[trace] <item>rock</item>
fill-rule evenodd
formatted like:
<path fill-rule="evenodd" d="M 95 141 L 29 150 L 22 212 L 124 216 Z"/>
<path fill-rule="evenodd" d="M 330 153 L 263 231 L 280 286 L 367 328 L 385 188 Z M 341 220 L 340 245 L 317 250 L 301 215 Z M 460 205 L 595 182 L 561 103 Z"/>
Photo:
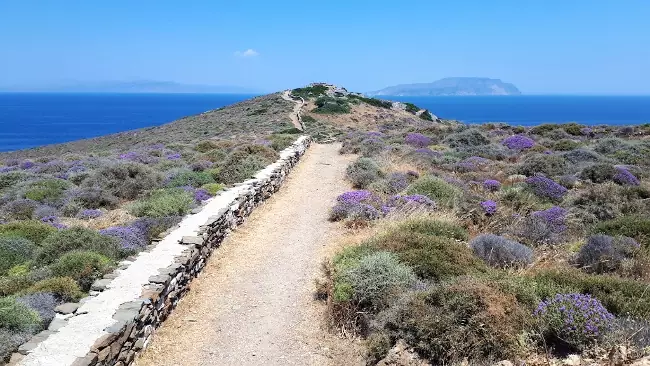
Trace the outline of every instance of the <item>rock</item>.
<path fill-rule="evenodd" d="M 48 330 L 53 331 L 57 331 L 67 325 L 67 320 L 55 317 L 50 323 L 48 327 Z"/>
<path fill-rule="evenodd" d="M 405 341 L 400 339 L 392 349 L 390 350 L 385 358 L 377 363 L 377 366 L 431 366 L 428 362 L 420 359 L 416 352 L 409 348 Z"/>
<path fill-rule="evenodd" d="M 55 308 L 55 312 L 57 312 L 63 314 L 71 314 L 77 311 L 77 310 L 80 306 L 80 304 L 76 303 L 65 303 L 60 305 Z"/>
<path fill-rule="evenodd" d="M 514 366 L 512 362 L 507 360 L 503 360 L 493 365 L 496 366 Z"/>
<path fill-rule="evenodd" d="M 185 245 L 199 245 L 199 246 L 203 245 L 204 240 L 203 239 L 202 237 L 194 236 L 185 236 L 183 237 L 182 238 L 181 243 Z"/>
<path fill-rule="evenodd" d="M 563 365 L 574 366 L 580 366 L 582 363 L 581 357 L 579 355 L 571 354 L 573 355 L 569 355 L 566 359 L 565 358 L 562 362 Z"/>
<path fill-rule="evenodd" d="M 97 360 L 97 354 L 93 353 L 90 353 L 83 357 L 79 357 L 73 362 L 71 366 L 88 366 L 95 365 L 95 364 Z"/>
<path fill-rule="evenodd" d="M 112 280 L 110 279 L 98 279 L 100 280 L 96 280 L 91 286 L 91 290 L 96 291 L 103 291 L 108 287 Z"/>
<path fill-rule="evenodd" d="M 13 353 L 9 361 L 8 365 L 17 365 L 24 357 L 25 356 L 19 353 Z"/>
<path fill-rule="evenodd" d="M 632 366 L 650 366 L 650 356 L 647 356 L 640 359 L 634 361 L 631 365 Z"/>
<path fill-rule="evenodd" d="M 627 349 L 625 346 L 621 345 L 620 346 L 614 347 L 610 350 L 609 356 L 609 360 L 610 366 L 623 366 L 628 357 L 627 354 Z"/>
<path fill-rule="evenodd" d="M 190 211 L 191 214 L 197 214 L 201 212 L 203 208 L 204 207 L 200 206 L 195 208 Z"/>

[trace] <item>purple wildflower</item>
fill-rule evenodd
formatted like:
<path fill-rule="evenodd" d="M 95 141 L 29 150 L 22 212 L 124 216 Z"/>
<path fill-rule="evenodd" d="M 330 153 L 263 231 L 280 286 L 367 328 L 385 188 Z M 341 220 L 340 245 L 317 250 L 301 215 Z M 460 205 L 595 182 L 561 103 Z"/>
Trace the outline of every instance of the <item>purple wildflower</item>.
<path fill-rule="evenodd" d="M 535 310 L 533 314 L 537 318 L 547 327 L 547 331 L 554 336 L 564 340 L 575 347 L 580 347 L 585 345 L 598 339 L 612 328 L 614 317 L 599 301 L 588 294 L 571 293 L 569 294 L 557 294 L 553 297 L 540 302 Z"/>
<path fill-rule="evenodd" d="M 388 186 L 393 194 L 401 191 L 405 189 L 408 185 L 408 179 L 406 174 L 397 172 L 393 172 L 388 178 Z"/>
<path fill-rule="evenodd" d="M 594 133 L 593 129 L 588 127 L 585 127 L 580 130 L 580 131 L 582 135 L 588 136 L 592 136 Z"/>
<path fill-rule="evenodd" d="M 456 164 L 455 165 L 455 170 L 462 173 L 463 172 L 470 172 L 478 170 L 477 166 L 471 162 L 467 161 L 462 161 Z"/>
<path fill-rule="evenodd" d="M 431 144 L 432 140 L 428 137 L 424 135 L 417 133 L 408 133 L 405 138 L 405 143 L 412 146 L 417 147 L 425 147 Z"/>
<path fill-rule="evenodd" d="M 409 178 L 411 178 L 408 180 L 415 179 L 419 178 L 420 175 L 419 174 L 417 171 L 410 170 L 406 173 Z"/>
<path fill-rule="evenodd" d="M 532 214 L 533 217 L 543 220 L 547 224 L 548 229 L 557 234 L 564 232 L 567 228 L 566 224 L 566 220 L 567 210 L 558 206 L 554 206 L 546 210 L 536 211 L 535 210 Z"/>
<path fill-rule="evenodd" d="M 486 190 L 494 192 L 498 191 L 501 187 L 501 183 L 499 181 L 492 179 L 488 179 L 483 182 L 483 186 Z"/>
<path fill-rule="evenodd" d="M 490 216 L 495 214 L 497 211 L 497 204 L 495 201 L 491 200 L 487 200 L 480 203 L 480 204 L 484 211 L 486 215 Z"/>
<path fill-rule="evenodd" d="M 640 182 L 630 171 L 625 168 L 621 167 L 616 167 L 617 172 L 612 179 L 617 183 L 621 185 L 632 185 L 636 186 L 640 184 Z"/>
<path fill-rule="evenodd" d="M 67 227 L 67 226 L 59 222 L 59 218 L 57 216 L 49 215 L 51 216 L 46 216 L 41 218 L 40 221 L 47 224 L 52 226 L 58 229 L 63 229 Z"/>
<path fill-rule="evenodd" d="M 510 149 L 515 150 L 522 150 L 532 148 L 535 144 L 534 140 L 528 137 L 521 135 L 514 135 L 504 139 L 503 144 Z"/>
<path fill-rule="evenodd" d="M 338 196 L 337 199 L 338 202 L 346 204 L 355 203 L 369 203 L 380 204 L 381 200 L 375 195 L 371 192 L 366 190 L 359 190 L 353 191 L 346 192 Z"/>
<path fill-rule="evenodd" d="M 477 166 L 484 166 L 489 164 L 490 162 L 490 160 L 482 157 L 476 156 L 472 156 L 464 160 Z"/>
<path fill-rule="evenodd" d="M 20 165 L 20 168 L 24 170 L 30 169 L 36 165 L 34 162 L 28 160 L 24 160 Z"/>
<path fill-rule="evenodd" d="M 384 136 L 385 135 L 381 132 L 375 131 L 370 131 L 372 132 L 368 132 L 365 134 L 369 137 L 383 138 Z"/>
<path fill-rule="evenodd" d="M 133 227 L 116 226 L 105 229 L 99 231 L 100 234 L 117 238 L 120 242 L 123 249 L 128 250 L 135 250 L 140 249 L 145 247 L 148 243 L 147 239 L 145 235 L 142 231 L 138 229 Z"/>
<path fill-rule="evenodd" d="M 3 166 L 5 167 L 0 167 L 0 173 L 4 173 L 13 171 L 17 170 L 17 167 L 15 166 Z"/>
<path fill-rule="evenodd" d="M 169 154 L 166 156 L 167 160 L 177 160 L 181 159 L 181 154 L 179 153 L 171 153 L 173 154 Z"/>
<path fill-rule="evenodd" d="M 197 202 L 201 202 L 207 200 L 212 197 L 208 192 L 207 190 L 200 188 L 201 189 L 196 189 L 194 192 L 194 197 Z"/>
<path fill-rule="evenodd" d="M 416 208 L 435 209 L 436 207 L 435 202 L 426 196 L 419 194 L 414 194 L 410 195 L 395 195 L 389 198 L 387 202 L 386 206 L 391 207 L 404 209 L 407 208 Z"/>
<path fill-rule="evenodd" d="M 429 148 L 423 147 L 424 148 L 419 148 L 414 151 L 415 154 L 421 155 L 426 157 L 435 158 L 440 156 L 441 155 L 439 152 L 435 152 Z"/>
<path fill-rule="evenodd" d="M 564 187 L 550 179 L 542 176 L 534 176 L 526 179 L 525 183 L 526 182 L 536 195 L 543 197 L 549 198 L 555 200 L 561 200 L 568 190 Z"/>

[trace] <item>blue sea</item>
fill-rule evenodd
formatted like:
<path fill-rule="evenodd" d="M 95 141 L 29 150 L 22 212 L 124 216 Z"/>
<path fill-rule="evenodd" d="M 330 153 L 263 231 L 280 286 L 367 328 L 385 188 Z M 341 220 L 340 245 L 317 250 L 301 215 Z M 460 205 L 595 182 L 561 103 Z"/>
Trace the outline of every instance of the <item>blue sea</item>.
<path fill-rule="evenodd" d="M 211 94 L 82 94 L 0 93 L 0 151 L 14 150 L 98 136 L 122 131 L 163 124 L 188 115 L 196 114 L 251 98 L 253 95 Z M 573 121 L 589 125 L 602 124 L 626 125 L 650 123 L 650 96 L 487 96 L 468 96 L 464 97 L 381 97 L 387 99 L 410 102 L 427 109 L 439 117 L 472 123 L 493 122 L 504 122 L 516 125 L 534 125 L 542 123 L 559 123 Z"/>

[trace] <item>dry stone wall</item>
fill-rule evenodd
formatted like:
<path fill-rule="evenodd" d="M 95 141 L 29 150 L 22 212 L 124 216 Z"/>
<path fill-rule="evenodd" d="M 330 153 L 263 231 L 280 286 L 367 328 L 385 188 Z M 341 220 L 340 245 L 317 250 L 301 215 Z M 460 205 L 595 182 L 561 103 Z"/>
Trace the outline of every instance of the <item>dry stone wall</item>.
<path fill-rule="evenodd" d="M 116 365 L 123 366 L 132 364 L 139 352 L 147 347 L 155 331 L 170 314 L 184 295 L 189 291 L 191 282 L 202 270 L 211 254 L 234 228 L 243 222 L 253 209 L 279 189 L 290 171 L 295 166 L 310 144 L 311 138 L 303 135 L 291 146 L 280 153 L 280 159 L 258 173 L 254 178 L 241 183 L 210 200 L 201 211 L 187 217 L 173 230 L 159 242 L 152 245 L 150 250 L 142 253 L 130 263 L 124 263 L 122 268 L 93 284 L 94 292 L 78 304 L 68 304 L 69 314 L 61 315 L 53 322 L 54 326 L 35 337 L 35 341 L 23 346 L 12 358 L 11 364 L 30 366 L 41 366 L 50 365 L 63 366 Z"/>

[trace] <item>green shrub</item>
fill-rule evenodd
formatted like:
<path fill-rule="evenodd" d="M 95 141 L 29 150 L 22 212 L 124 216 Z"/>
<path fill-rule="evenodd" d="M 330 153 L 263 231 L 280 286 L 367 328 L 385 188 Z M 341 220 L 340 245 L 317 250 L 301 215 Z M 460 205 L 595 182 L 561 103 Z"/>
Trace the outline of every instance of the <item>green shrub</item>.
<path fill-rule="evenodd" d="M 511 359 L 519 355 L 521 348 L 518 338 L 525 328 L 528 318 L 514 297 L 503 292 L 488 282 L 472 278 L 464 277 L 450 283 L 440 285 L 424 291 L 407 293 L 397 302 L 379 315 L 376 328 L 389 334 L 391 339 L 402 339 L 415 348 L 419 355 L 435 365 L 457 364 L 465 360 L 472 364 L 482 364 L 505 359 Z"/>
<path fill-rule="evenodd" d="M 645 248 L 650 248 L 650 218 L 639 215 L 633 215 L 629 216 L 622 216 L 609 221 L 602 222 L 596 225 L 592 232 L 597 233 L 613 236 L 625 236 L 633 238 L 640 242 Z"/>
<path fill-rule="evenodd" d="M 428 121 L 433 121 L 433 117 L 429 111 L 427 109 L 420 114 L 419 118 Z"/>
<path fill-rule="evenodd" d="M 466 129 L 466 130 L 456 133 L 450 135 L 443 141 L 448 145 L 453 148 L 462 148 L 471 146 L 486 145 L 490 144 L 490 140 L 477 129 Z"/>
<path fill-rule="evenodd" d="M 19 271 L 15 271 L 9 275 L 0 277 L 0 296 L 7 296 L 15 294 L 31 286 L 37 282 L 51 277 L 51 270 L 47 267 L 35 269 L 31 271 L 21 271 L 18 266 L 14 267 Z"/>
<path fill-rule="evenodd" d="M 37 221 L 28 220 L 26 221 L 16 221 L 0 225 L 0 237 L 21 237 L 29 240 L 38 245 L 49 236 L 57 231 L 57 229 L 47 224 Z"/>
<path fill-rule="evenodd" d="M 296 135 L 286 134 L 274 134 L 269 137 L 271 143 L 271 147 L 276 151 L 280 151 L 290 146 L 296 139 Z"/>
<path fill-rule="evenodd" d="M 24 238 L 16 237 L 0 237 L 0 275 L 6 274 L 8 270 L 17 265 L 23 264 L 32 258 L 34 252 L 36 247 L 32 242 Z"/>
<path fill-rule="evenodd" d="M 212 140 L 204 140 L 206 141 L 202 141 L 197 144 L 196 145 L 194 149 L 199 152 L 204 153 L 218 148 L 219 146 L 217 142 Z"/>
<path fill-rule="evenodd" d="M 567 139 L 561 139 L 553 144 L 553 149 L 557 151 L 569 151 L 573 150 L 577 148 L 581 145 L 579 142 Z"/>
<path fill-rule="evenodd" d="M 328 87 L 324 85 L 320 85 L 315 85 L 302 88 L 296 88 L 291 91 L 291 95 L 295 97 L 302 97 L 308 99 L 311 97 L 317 97 L 325 94 L 328 89 Z"/>
<path fill-rule="evenodd" d="M 375 98 L 369 98 L 353 94 L 351 94 L 347 97 L 351 99 L 356 99 L 361 101 L 367 104 L 380 108 L 391 109 L 392 107 L 392 102 Z"/>
<path fill-rule="evenodd" d="M 449 208 L 453 208 L 455 205 L 462 192 L 457 188 L 441 179 L 441 178 L 429 176 L 424 176 L 419 178 L 408 187 L 407 192 L 409 194 L 421 194 L 426 196 L 441 206 Z"/>
<path fill-rule="evenodd" d="M 15 171 L 13 172 L 0 173 L 0 191 L 4 190 L 4 189 L 12 187 L 19 182 L 27 180 L 31 176 L 25 172 Z"/>
<path fill-rule="evenodd" d="M 75 302 L 82 298 L 84 295 L 80 288 L 75 280 L 69 277 L 55 277 L 40 281 L 20 293 L 24 295 L 42 292 L 46 292 L 54 294 L 60 301 L 67 302 Z"/>
<path fill-rule="evenodd" d="M 69 252 L 79 250 L 87 250 L 96 252 L 104 255 L 110 258 L 118 258 L 120 255 L 120 246 L 118 240 L 112 237 L 102 235 L 93 230 L 79 227 L 68 228 L 55 233 L 44 240 L 39 251 L 37 252 L 36 261 L 39 264 L 48 264 L 53 263 L 56 259 Z"/>
<path fill-rule="evenodd" d="M 100 278 L 107 273 L 113 268 L 111 259 L 98 253 L 87 251 L 73 251 L 65 254 L 56 260 L 51 267 L 54 275 L 58 277 L 70 277 L 77 281 L 80 287 L 84 291 L 88 291 L 94 281 Z"/>
<path fill-rule="evenodd" d="M 206 184 L 215 183 L 214 179 L 210 172 L 183 171 L 170 178 L 166 186 L 171 188 L 178 187 L 183 187 L 188 186 L 195 187 L 199 187 Z"/>
<path fill-rule="evenodd" d="M 114 196 L 125 199 L 134 199 L 144 192 L 158 187 L 162 181 L 161 175 L 149 167 L 143 164 L 132 162 L 125 162 L 101 167 L 94 172 L 83 184 L 89 187 L 98 187 L 109 192 Z"/>
<path fill-rule="evenodd" d="M 224 186 L 224 185 L 217 183 L 210 183 L 202 186 L 200 187 L 206 190 L 209 194 L 213 196 L 217 194 L 219 191 L 223 190 Z"/>
<path fill-rule="evenodd" d="M 607 181 L 611 181 L 617 172 L 615 167 L 610 164 L 594 164 L 583 169 L 580 174 L 580 178 L 584 180 L 589 180 L 595 183 L 603 183 Z"/>
<path fill-rule="evenodd" d="M 226 150 L 222 149 L 216 149 L 207 152 L 201 155 L 201 158 L 205 160 L 210 161 L 214 163 L 219 162 L 223 160 L 228 156 L 228 152 Z"/>
<path fill-rule="evenodd" d="M 133 203 L 129 208 L 130 213 L 136 216 L 141 217 L 147 216 L 152 217 L 161 217 L 181 215 L 187 214 L 195 204 L 194 196 L 191 193 L 179 188 L 172 189 L 164 189 L 151 192 L 148 196 Z"/>
<path fill-rule="evenodd" d="M 382 177 L 383 173 L 376 162 L 369 158 L 360 157 L 346 168 L 346 177 L 352 184 L 354 188 L 365 188 Z"/>
<path fill-rule="evenodd" d="M 235 150 L 230 154 L 222 164 L 216 178 L 219 183 L 232 184 L 240 182 L 250 178 L 258 171 L 277 160 L 279 156 L 278 153 L 271 148 L 259 145 L 246 145 Z"/>
<path fill-rule="evenodd" d="M 629 143 L 621 139 L 617 138 L 606 138 L 600 140 L 595 144 L 594 149 L 596 152 L 607 155 L 612 154 L 630 147 Z"/>
<path fill-rule="evenodd" d="M 41 320 L 38 314 L 25 305 L 18 302 L 13 298 L 9 297 L 0 298 L 0 328 L 3 328 L 15 330 L 27 330 L 31 328 L 36 327 L 40 324 Z"/>
<path fill-rule="evenodd" d="M 316 108 L 311 111 L 315 113 L 326 114 L 344 114 L 350 112 L 350 108 L 349 103 L 345 100 L 337 98 L 329 97 L 319 97 L 315 102 Z"/>
<path fill-rule="evenodd" d="M 375 252 L 364 256 L 353 266 L 348 267 L 345 271 L 337 276 L 338 280 L 334 287 L 340 287 L 343 282 L 343 287 L 351 289 L 351 298 L 346 300 L 352 300 L 361 308 L 377 310 L 386 306 L 389 295 L 394 292 L 402 291 L 415 283 L 416 277 L 411 268 L 401 263 L 394 254 L 386 252 Z M 335 300 L 342 300 L 341 291 L 339 291 L 339 296 Z"/>
<path fill-rule="evenodd" d="M 62 199 L 66 189 L 70 187 L 70 183 L 61 179 L 46 179 L 31 183 L 26 188 L 23 194 L 24 198 L 30 199 L 35 201 L 52 205 L 58 205 Z"/>
<path fill-rule="evenodd" d="M 402 262 L 411 266 L 420 277 L 434 281 L 440 281 L 467 274 L 481 273 L 488 269 L 486 265 L 479 259 L 474 256 L 469 248 L 453 239 L 438 236 L 428 235 L 410 231 L 407 226 L 389 231 L 382 235 L 369 239 L 365 244 L 371 247 L 396 253 Z"/>
<path fill-rule="evenodd" d="M 518 168 L 518 173 L 528 176 L 532 176 L 538 173 L 542 173 L 547 176 L 553 176 L 562 175 L 567 173 L 568 167 L 566 160 L 561 156 L 557 155 L 539 154 L 535 154 L 527 157 L 524 161 Z"/>
<path fill-rule="evenodd" d="M 405 103 L 404 103 L 406 107 L 405 110 L 410 113 L 415 114 L 421 109 L 413 103 L 407 103 L 409 102 Z"/>

